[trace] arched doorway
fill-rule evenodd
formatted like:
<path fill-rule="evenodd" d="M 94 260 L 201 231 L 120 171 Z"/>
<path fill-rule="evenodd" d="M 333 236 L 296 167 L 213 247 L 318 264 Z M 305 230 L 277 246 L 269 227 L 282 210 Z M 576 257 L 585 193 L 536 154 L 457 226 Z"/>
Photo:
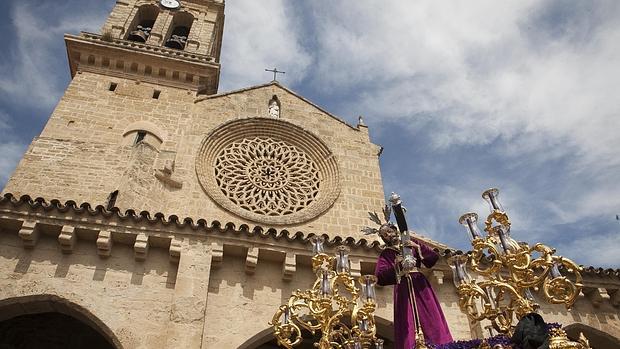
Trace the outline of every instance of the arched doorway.
<path fill-rule="evenodd" d="M 274 338 L 272 328 L 268 328 L 253 336 L 240 346 L 237 349 L 276 349 L 280 348 L 277 344 L 277 342 Z M 375 319 L 377 330 L 377 336 L 385 341 L 384 346 L 385 349 L 394 349 L 393 340 L 393 326 L 392 322 L 376 316 Z M 313 343 L 319 339 L 314 337 L 309 332 L 304 331 L 304 341 L 299 345 L 294 348 L 299 349 L 315 349 Z"/>
<path fill-rule="evenodd" d="M 578 340 L 580 333 L 583 333 L 589 341 L 591 347 L 598 349 L 615 349 L 620 348 L 620 339 L 617 338 L 607 333 L 584 324 L 580 323 L 575 323 L 564 327 L 564 328 L 568 336 L 571 340 Z"/>
<path fill-rule="evenodd" d="M 63 348 L 122 349 L 120 343 L 109 328 L 86 309 L 59 297 L 50 295 L 39 295 L 11 298 L 0 301 L 0 349 L 32 349 L 41 348 L 58 349 Z"/>

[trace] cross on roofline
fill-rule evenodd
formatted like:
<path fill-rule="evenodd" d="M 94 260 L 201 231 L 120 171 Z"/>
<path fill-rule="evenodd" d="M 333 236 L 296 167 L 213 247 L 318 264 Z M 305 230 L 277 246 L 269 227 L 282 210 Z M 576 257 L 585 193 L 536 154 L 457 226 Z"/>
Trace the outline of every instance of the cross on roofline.
<path fill-rule="evenodd" d="M 274 69 L 265 69 L 265 71 L 272 72 L 273 72 L 274 76 L 272 81 L 276 81 L 276 76 L 278 73 L 281 74 L 285 74 L 285 72 L 283 71 L 278 71 L 277 68 L 272 68 Z"/>

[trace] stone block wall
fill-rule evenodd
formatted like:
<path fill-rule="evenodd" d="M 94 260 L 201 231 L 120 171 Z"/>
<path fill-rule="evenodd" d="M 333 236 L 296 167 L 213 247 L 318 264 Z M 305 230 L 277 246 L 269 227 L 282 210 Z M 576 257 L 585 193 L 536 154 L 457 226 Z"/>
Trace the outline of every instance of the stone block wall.
<path fill-rule="evenodd" d="M 202 141 L 211 131 L 227 121 L 239 118 L 268 117 L 268 101 L 276 94 L 281 104 L 281 119 L 298 126 L 319 138 L 335 156 L 340 172 L 340 193 L 333 206 L 321 215 L 309 221 L 281 227 L 291 231 L 346 236 L 361 236 L 360 228 L 368 223 L 367 211 L 381 210 L 384 200 L 378 157 L 379 147 L 370 142 L 367 127 L 351 127 L 276 84 L 208 98 L 198 98 L 186 90 L 101 75 L 84 71 L 76 75 L 43 131 L 32 143 L 3 192 L 64 201 L 71 200 L 105 206 L 111 191 L 120 190 L 116 205 L 122 210 L 130 209 L 175 215 L 236 224 L 265 225 L 238 217 L 223 209 L 206 194 L 197 179 L 195 165 L 197 153 Z M 133 145 L 135 134 L 130 131 L 145 124 L 152 125 L 142 146 Z"/>

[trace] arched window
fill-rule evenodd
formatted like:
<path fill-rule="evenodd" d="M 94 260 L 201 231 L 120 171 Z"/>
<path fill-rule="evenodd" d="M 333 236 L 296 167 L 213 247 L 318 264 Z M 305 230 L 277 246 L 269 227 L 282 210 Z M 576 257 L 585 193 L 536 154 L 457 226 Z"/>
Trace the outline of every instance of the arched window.
<path fill-rule="evenodd" d="M 139 121 L 128 126 L 123 133 L 123 144 L 126 145 L 136 146 L 140 144 L 145 143 L 156 149 L 160 149 L 159 148 L 163 142 L 164 134 L 162 130 L 150 122 L 146 121 Z"/>
<path fill-rule="evenodd" d="M 173 18 L 172 23 L 169 29 L 169 33 L 168 38 L 165 43 L 166 47 L 174 49 L 182 50 L 185 48 L 194 19 L 193 15 L 186 12 L 180 12 L 175 14 Z"/>
<path fill-rule="evenodd" d="M 145 43 L 150 35 L 151 31 L 159 13 L 159 9 L 157 6 L 149 5 L 144 5 L 139 8 L 137 14 L 132 23 L 127 39 L 133 41 Z"/>

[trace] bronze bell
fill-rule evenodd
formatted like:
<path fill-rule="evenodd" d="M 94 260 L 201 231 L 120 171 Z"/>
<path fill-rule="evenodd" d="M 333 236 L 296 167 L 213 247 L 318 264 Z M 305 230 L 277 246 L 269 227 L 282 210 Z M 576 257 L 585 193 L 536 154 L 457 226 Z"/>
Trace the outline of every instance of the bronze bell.
<path fill-rule="evenodd" d="M 182 50 L 185 48 L 186 39 L 188 39 L 184 36 L 172 35 L 170 39 L 167 41 L 165 46 L 169 48 L 175 49 Z"/>
<path fill-rule="evenodd" d="M 128 40 L 133 41 L 145 43 L 147 40 L 149 36 L 152 29 L 153 28 L 147 27 L 143 27 L 142 25 L 138 25 L 137 29 L 129 33 Z"/>
<path fill-rule="evenodd" d="M 177 26 L 179 27 L 175 27 L 172 34 L 165 44 L 166 47 L 174 49 L 183 50 L 185 47 L 188 35 L 189 35 L 189 27 Z"/>

